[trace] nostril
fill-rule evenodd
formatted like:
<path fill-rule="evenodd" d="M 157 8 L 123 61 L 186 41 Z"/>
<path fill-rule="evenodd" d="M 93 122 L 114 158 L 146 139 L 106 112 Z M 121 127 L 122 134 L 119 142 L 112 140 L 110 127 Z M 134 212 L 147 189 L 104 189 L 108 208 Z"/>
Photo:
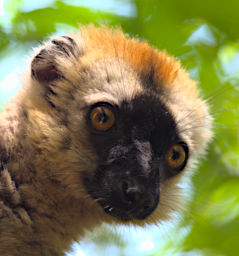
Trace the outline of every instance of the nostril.
<path fill-rule="evenodd" d="M 140 192 L 138 188 L 128 188 L 125 195 L 128 201 L 128 202 L 132 203 L 136 203 L 139 202 L 141 193 Z"/>
<path fill-rule="evenodd" d="M 122 198 L 124 202 L 126 202 L 128 204 L 133 204 L 137 203 L 140 199 L 141 197 L 141 193 L 139 187 L 135 186 L 131 186 L 128 181 L 123 181 L 121 185 Z"/>
<path fill-rule="evenodd" d="M 123 181 L 121 185 L 121 189 L 124 194 L 127 190 L 128 188 L 128 182 L 127 181 Z"/>
<path fill-rule="evenodd" d="M 151 206 L 147 205 L 146 204 L 143 208 L 144 212 L 145 211 L 149 210 Z"/>

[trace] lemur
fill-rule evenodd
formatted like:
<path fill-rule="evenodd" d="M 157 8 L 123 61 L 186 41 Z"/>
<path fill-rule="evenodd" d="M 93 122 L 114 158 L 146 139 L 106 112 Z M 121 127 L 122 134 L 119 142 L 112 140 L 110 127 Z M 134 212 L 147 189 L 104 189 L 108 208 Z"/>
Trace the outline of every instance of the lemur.
<path fill-rule="evenodd" d="M 206 102 L 201 99 L 197 85 L 174 57 L 169 56 L 165 51 L 159 51 L 145 42 L 129 37 L 120 30 L 103 27 L 97 28 L 91 25 L 80 27 L 79 32 L 53 38 L 37 49 L 24 76 L 22 87 L 0 115 L 0 256 L 60 256 L 70 248 L 72 241 L 76 241 L 82 237 L 86 230 L 91 230 L 103 223 L 134 225 L 143 226 L 168 219 L 173 211 L 177 210 L 181 203 L 180 181 L 186 173 L 191 172 L 198 158 L 203 154 L 212 135 L 211 128 L 212 119 Z"/>

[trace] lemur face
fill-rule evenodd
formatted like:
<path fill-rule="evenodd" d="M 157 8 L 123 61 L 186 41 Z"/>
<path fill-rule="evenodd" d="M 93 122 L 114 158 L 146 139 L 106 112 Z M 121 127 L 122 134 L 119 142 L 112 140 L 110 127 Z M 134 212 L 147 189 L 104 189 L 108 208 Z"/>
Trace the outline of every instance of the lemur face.
<path fill-rule="evenodd" d="M 183 142 L 178 132 L 175 121 L 166 106 L 162 103 L 160 99 L 151 94 L 136 95 L 131 101 L 124 100 L 118 105 L 114 105 L 104 102 L 97 103 L 90 107 L 87 117 L 90 133 L 90 140 L 99 158 L 99 163 L 93 175 L 86 172 L 84 181 L 85 187 L 88 192 L 103 208 L 106 213 L 124 220 L 135 219 L 145 219 L 156 209 L 160 200 L 160 184 L 183 170 L 186 165 L 188 154 L 188 149 L 187 144 Z"/>
<path fill-rule="evenodd" d="M 55 154 L 62 154 L 58 159 L 63 158 L 67 164 L 68 172 L 58 179 L 69 185 L 72 181 L 96 204 L 97 211 L 101 211 L 119 221 L 128 221 L 138 224 L 154 222 L 168 217 L 170 211 L 176 207 L 179 194 L 178 183 L 183 173 L 190 168 L 195 160 L 203 151 L 211 136 L 210 127 L 211 120 L 205 103 L 199 98 L 197 89 L 195 84 L 174 58 L 170 57 L 164 52 L 159 52 L 145 43 L 130 39 L 121 32 L 90 27 L 81 29 L 81 33 L 56 38 L 42 48 L 33 60 L 31 68 L 32 86 L 31 90 L 38 90 L 37 95 L 42 99 L 37 103 L 32 103 L 43 112 L 55 119 L 63 126 L 64 135 L 69 141 L 64 153 L 55 151 Z M 58 137 L 52 128 L 52 134 L 48 136 L 50 141 Z"/>

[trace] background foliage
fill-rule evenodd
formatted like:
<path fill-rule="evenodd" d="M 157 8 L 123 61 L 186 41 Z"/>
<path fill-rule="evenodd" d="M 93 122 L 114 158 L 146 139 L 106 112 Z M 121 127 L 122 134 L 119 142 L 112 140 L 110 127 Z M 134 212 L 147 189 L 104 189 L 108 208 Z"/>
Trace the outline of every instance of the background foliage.
<path fill-rule="evenodd" d="M 123 0 L 74 0 L 57 1 L 51 0 L 32 1 L 28 0 L 0 0 L 0 105 L 14 95 L 20 84 L 20 73 L 25 65 L 26 54 L 31 53 L 31 49 L 53 33 L 62 33 L 66 31 L 76 29 L 79 22 L 85 24 L 91 23 L 100 24 L 120 25 L 125 32 L 145 39 L 160 49 L 165 49 L 171 54 L 178 57 L 194 79 L 199 80 L 203 95 L 210 102 L 215 121 L 215 138 L 210 147 L 208 158 L 202 161 L 198 171 L 192 178 L 192 187 L 185 189 L 189 199 L 187 211 L 177 216 L 176 221 L 155 227 L 150 227 L 147 231 L 120 227 L 114 230 L 104 226 L 104 231 L 100 230 L 89 240 L 85 240 L 79 245 L 74 245 L 75 250 L 71 255 L 162 255 L 166 256 L 177 255 L 209 256 L 218 255 L 238 256 L 239 228 L 239 103 L 239 36 L 238 32 L 239 22 L 238 16 L 239 10 L 239 1 L 235 0 L 220 1 L 212 0 L 193 1 L 189 0 L 147 0 L 143 1 Z"/>

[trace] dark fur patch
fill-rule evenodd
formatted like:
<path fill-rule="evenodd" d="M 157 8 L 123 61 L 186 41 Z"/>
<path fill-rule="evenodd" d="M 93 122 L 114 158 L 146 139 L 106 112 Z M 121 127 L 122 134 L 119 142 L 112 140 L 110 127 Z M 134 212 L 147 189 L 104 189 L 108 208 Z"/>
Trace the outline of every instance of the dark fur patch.
<path fill-rule="evenodd" d="M 146 91 L 151 91 L 162 94 L 162 95 L 164 94 L 164 90 L 162 90 L 162 84 L 163 82 L 158 76 L 156 80 L 155 78 L 156 68 L 156 64 L 154 59 L 152 56 L 152 63 L 150 63 L 150 67 L 148 67 L 147 71 L 143 70 L 143 71 L 139 76 L 141 83 L 141 84 Z"/>
<path fill-rule="evenodd" d="M 60 50 L 63 52 L 65 52 L 65 54 L 69 56 L 72 55 L 76 58 L 82 55 L 78 46 L 74 40 L 74 39 L 68 36 L 63 36 L 61 37 L 67 40 L 67 42 L 63 41 L 56 40 L 52 40 L 52 44 L 53 42 L 58 48 Z"/>
<path fill-rule="evenodd" d="M 9 157 L 7 153 L 4 145 L 4 141 L 3 138 L 4 134 L 3 129 L 2 130 L 0 126 L 0 173 L 4 168 L 4 167 L 7 163 L 9 159 Z"/>
<path fill-rule="evenodd" d="M 49 96 L 47 93 L 44 98 L 45 98 L 45 99 L 52 108 L 56 108 L 55 104 L 51 101 Z"/>
<path fill-rule="evenodd" d="M 180 138 L 175 121 L 170 112 L 160 99 L 160 98 L 149 93 L 144 95 L 138 95 L 130 101 L 125 100 L 118 106 L 111 106 L 115 114 L 116 122 L 111 129 L 105 132 L 98 132 L 90 129 L 90 139 L 99 157 L 99 165 L 92 177 L 86 174 L 85 179 L 85 186 L 88 192 L 94 199 L 101 198 L 99 203 L 107 213 L 121 219 L 129 219 L 134 218 L 139 219 L 143 219 L 152 213 L 159 201 L 159 194 L 160 182 L 177 174 L 168 166 L 166 158 L 167 153 L 170 147 L 175 144 L 180 142 Z"/>
<path fill-rule="evenodd" d="M 155 71 L 154 65 L 153 62 L 150 68 L 148 73 L 141 73 L 140 77 L 141 81 L 141 83 L 145 89 L 155 90 L 153 91 L 155 91 L 158 86 L 155 83 L 154 79 Z"/>
<path fill-rule="evenodd" d="M 60 52 L 64 55 L 68 56 L 69 57 L 71 52 L 71 54 L 74 54 L 73 48 L 69 45 L 68 45 L 63 41 L 52 40 L 52 43 L 55 44 L 55 45 L 59 51 Z"/>
<path fill-rule="evenodd" d="M 156 97 L 149 94 L 147 95 L 140 95 L 129 101 L 123 101 L 120 105 L 114 108 L 116 117 L 116 125 L 109 131 L 100 135 L 96 133 L 92 132 L 90 138 L 102 160 L 103 159 L 107 159 L 108 151 L 116 144 L 125 145 L 131 144 L 133 140 L 144 141 L 149 141 L 152 145 L 153 151 L 160 155 L 172 144 L 178 142 L 179 137 L 175 120 L 169 111 L 159 98 Z"/>

